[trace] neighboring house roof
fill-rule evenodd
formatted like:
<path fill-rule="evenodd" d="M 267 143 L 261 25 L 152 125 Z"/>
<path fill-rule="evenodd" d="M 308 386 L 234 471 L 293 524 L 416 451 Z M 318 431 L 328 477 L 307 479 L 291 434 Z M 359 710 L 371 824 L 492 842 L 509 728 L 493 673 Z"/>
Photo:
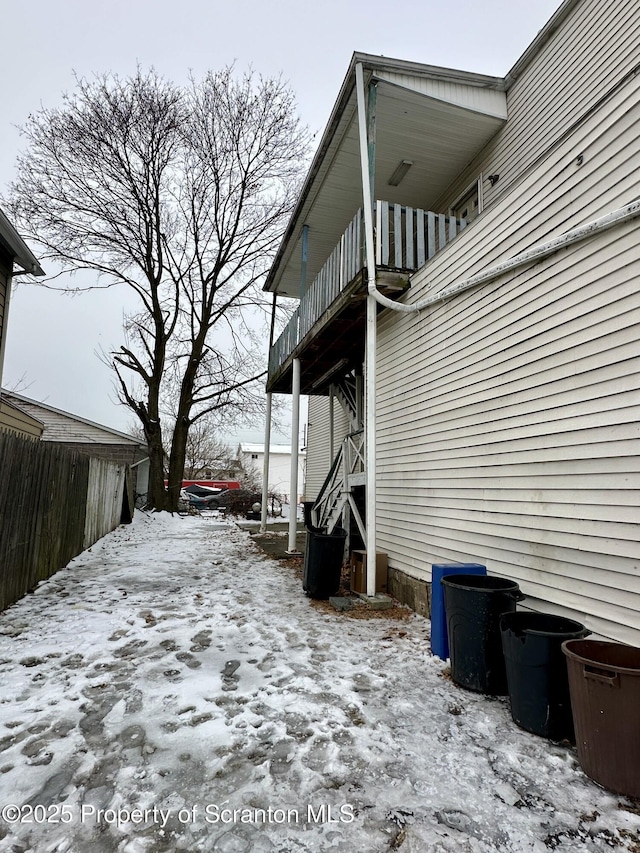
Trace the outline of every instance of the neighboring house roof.
<path fill-rule="evenodd" d="M 28 437 L 37 440 L 41 438 L 44 428 L 44 424 L 38 419 L 33 417 L 19 407 L 9 402 L 4 396 L 0 396 L 0 431 L 14 433 L 24 437 Z"/>
<path fill-rule="evenodd" d="M 130 445 L 134 447 L 145 447 L 145 443 L 136 438 L 106 426 L 91 421 L 76 415 L 58 409 L 15 393 L 2 390 L 2 399 L 40 421 L 44 426 L 42 440 L 47 441 L 84 444 L 99 444 Z"/>
<path fill-rule="evenodd" d="M 0 208 L 0 242 L 14 259 L 14 262 L 23 268 L 25 272 L 29 273 L 35 276 L 44 276 L 45 274 L 38 261 L 2 210 Z"/>

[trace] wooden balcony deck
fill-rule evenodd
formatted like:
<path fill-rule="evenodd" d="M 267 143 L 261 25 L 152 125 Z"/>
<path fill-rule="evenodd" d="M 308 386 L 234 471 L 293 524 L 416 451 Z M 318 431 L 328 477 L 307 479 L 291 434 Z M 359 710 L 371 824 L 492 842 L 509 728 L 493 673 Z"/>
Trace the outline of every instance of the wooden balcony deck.
<path fill-rule="evenodd" d="M 294 358 L 301 358 L 301 391 L 305 394 L 322 394 L 338 375 L 363 363 L 366 285 L 363 215 L 359 209 L 325 264 L 304 294 L 285 328 L 270 350 L 267 390 L 277 393 L 291 393 L 290 369 Z M 376 201 L 376 260 L 378 287 L 386 296 L 401 295 L 409 286 L 409 274 L 423 265 L 449 242 L 466 226 L 466 222 L 447 215 Z"/>

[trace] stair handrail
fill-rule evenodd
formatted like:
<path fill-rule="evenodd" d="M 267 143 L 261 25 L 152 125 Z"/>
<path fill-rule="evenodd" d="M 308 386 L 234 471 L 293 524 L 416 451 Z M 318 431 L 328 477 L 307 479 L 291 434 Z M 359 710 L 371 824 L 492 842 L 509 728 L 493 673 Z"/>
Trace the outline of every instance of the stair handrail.
<path fill-rule="evenodd" d="M 339 496 L 343 483 L 343 478 L 341 474 L 341 466 L 343 454 L 343 444 L 341 444 L 328 473 L 318 494 L 312 508 L 312 517 L 314 525 L 318 527 L 323 527 L 337 501 L 335 494 L 336 490 Z M 338 472 L 339 477 L 335 477 Z"/>

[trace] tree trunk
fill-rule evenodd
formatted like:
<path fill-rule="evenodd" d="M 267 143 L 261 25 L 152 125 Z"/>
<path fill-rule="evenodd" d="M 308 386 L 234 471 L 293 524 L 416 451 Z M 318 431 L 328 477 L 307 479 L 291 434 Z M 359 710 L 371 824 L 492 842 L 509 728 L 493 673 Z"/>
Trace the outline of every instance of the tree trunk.
<path fill-rule="evenodd" d="M 176 422 L 173 434 L 169 464 L 167 498 L 167 508 L 171 511 L 176 511 L 178 507 L 178 502 L 183 478 L 186 454 L 186 446 L 188 434 L 188 427 L 184 417 L 179 417 Z"/>
<path fill-rule="evenodd" d="M 149 451 L 150 468 L 149 477 L 149 489 L 147 502 L 150 507 L 158 511 L 170 509 L 164 484 L 164 453 L 160 428 L 154 429 L 148 426 L 145 430 Z"/>

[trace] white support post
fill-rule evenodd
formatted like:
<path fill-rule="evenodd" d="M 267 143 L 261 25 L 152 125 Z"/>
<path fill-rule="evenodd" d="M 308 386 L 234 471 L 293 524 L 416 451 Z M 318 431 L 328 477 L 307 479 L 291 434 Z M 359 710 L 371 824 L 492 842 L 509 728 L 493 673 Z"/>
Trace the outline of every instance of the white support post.
<path fill-rule="evenodd" d="M 266 405 L 265 438 L 264 449 L 263 472 L 261 518 L 260 530 L 263 534 L 266 530 L 266 526 L 268 503 L 268 490 L 270 457 L 270 443 L 271 423 L 272 401 L 272 395 L 269 391 L 266 396 Z"/>
<path fill-rule="evenodd" d="M 298 483 L 299 451 L 299 424 L 300 402 L 301 368 L 300 359 L 293 359 L 292 374 L 292 413 L 291 436 L 291 467 L 290 490 L 290 510 L 288 544 L 288 554 L 299 554 L 296 545 L 297 523 Z"/>
<path fill-rule="evenodd" d="M 366 385 L 365 418 L 366 490 L 366 541 L 365 545 L 367 553 L 367 596 L 375 596 L 376 564 L 376 414 L 375 406 L 376 392 L 376 358 L 377 304 L 373 296 L 369 295 L 367 299 L 367 313 L 365 359 L 365 381 Z M 374 245 L 372 187 L 372 165 L 369 161 L 370 136 L 375 130 L 368 127 L 365 99 L 363 65 L 357 62 L 355 71 L 358 114 L 366 250 L 369 294 L 375 290 L 376 272 Z"/>
<path fill-rule="evenodd" d="M 331 464 L 332 464 L 335 457 L 335 435 L 334 412 L 334 386 L 332 382 L 329 389 L 329 424 L 330 456 L 329 456 Z"/>
<path fill-rule="evenodd" d="M 365 440 L 366 478 L 366 533 L 367 569 L 367 596 L 375 596 L 376 590 L 376 479 L 376 373 L 377 304 L 373 296 L 369 295 L 367 299 L 366 354 L 365 368 L 366 374 Z"/>

